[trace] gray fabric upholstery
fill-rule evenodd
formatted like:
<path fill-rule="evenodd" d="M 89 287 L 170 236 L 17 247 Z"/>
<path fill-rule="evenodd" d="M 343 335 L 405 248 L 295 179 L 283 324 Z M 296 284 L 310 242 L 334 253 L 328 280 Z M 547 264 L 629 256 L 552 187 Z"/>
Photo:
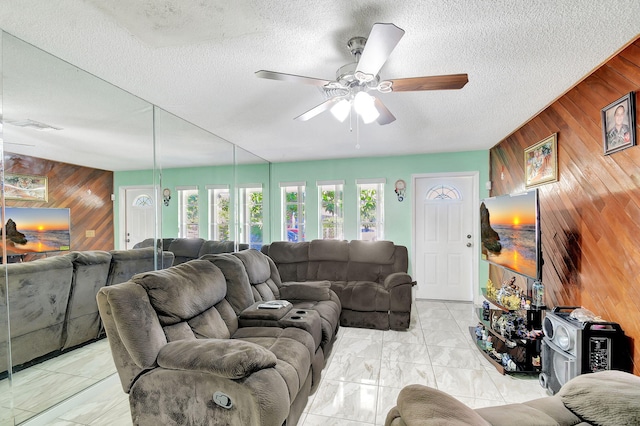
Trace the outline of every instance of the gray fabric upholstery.
<path fill-rule="evenodd" d="M 172 265 L 174 260 L 174 253 L 163 250 L 161 258 L 157 258 L 158 266 L 154 262 L 156 251 L 152 246 L 147 248 L 127 250 L 114 250 L 110 251 L 112 258 L 107 285 L 112 285 L 124 282 L 130 279 L 133 275 L 143 272 L 166 268 Z"/>
<path fill-rule="evenodd" d="M 240 275 L 245 267 L 234 255 L 209 255 L 162 270 L 137 274 L 127 282 L 102 288 L 97 296 L 98 304 L 123 389 L 128 392 L 134 424 L 233 424 L 279 425 L 297 422 L 308 399 L 314 370 L 319 363 L 313 335 L 302 328 L 281 326 L 240 326 L 235 309 L 251 296 L 239 296 L 242 291 L 252 295 L 248 275 L 244 271 L 245 281 L 236 290 L 232 303 L 227 298 L 228 279 L 223 272 Z M 223 392 L 233 403 L 231 408 L 222 408 L 211 399 L 215 392 Z"/>
<path fill-rule="evenodd" d="M 417 385 L 406 386 L 399 394 L 396 406 L 389 411 L 386 418 L 385 426 L 442 425 L 481 425 L 504 426 L 520 425 L 525 426 L 534 425 L 563 426 L 590 425 L 611 426 L 640 424 L 640 378 L 629 373 L 614 370 L 579 375 L 566 383 L 556 395 L 526 402 L 481 408 L 473 410 L 447 394 L 427 386 Z"/>
<path fill-rule="evenodd" d="M 61 349 L 64 341 L 65 318 L 72 284 L 73 264 L 69 256 L 57 256 L 30 262 L 0 265 L 0 274 L 7 274 L 8 286 L 0 286 L 0 317 L 9 319 L 11 326 L 11 357 L 13 367 L 22 364 Z M 8 364 L 7 356 L 8 350 L 7 345 L 8 339 L 6 327 L 0 327 L 0 371 L 5 371 Z M 8 314 L 6 302 L 7 297 L 11 308 Z"/>
<path fill-rule="evenodd" d="M 201 238 L 164 238 L 159 241 L 162 246 L 162 250 L 174 252 L 174 263 L 175 265 L 199 258 L 207 254 L 211 254 L 230 253 L 236 250 L 235 241 L 225 241 L 205 240 Z M 136 249 L 154 247 L 154 238 L 148 238 L 135 244 L 133 248 Z M 249 248 L 249 245 L 244 243 L 238 243 L 238 250 L 245 250 Z M 164 265 L 167 267 L 172 265 Z"/>
<path fill-rule="evenodd" d="M 176 238 L 170 244 L 168 250 L 174 254 L 174 264 L 176 265 L 198 258 L 204 239 L 200 238 Z"/>
<path fill-rule="evenodd" d="M 339 325 L 339 317 L 341 308 L 340 301 L 330 288 L 329 281 L 319 281 L 291 284 L 291 288 L 282 283 L 277 267 L 270 257 L 261 252 L 251 249 L 244 251 L 233 253 L 243 264 L 252 287 L 255 301 L 262 301 L 275 300 L 283 298 L 291 302 L 294 309 L 312 310 L 317 312 L 321 318 L 322 338 L 320 345 L 325 357 L 329 356 Z M 305 292 L 305 287 L 310 290 Z M 287 295 L 286 299 L 283 294 Z"/>
<path fill-rule="evenodd" d="M 96 295 L 101 287 L 106 284 L 109 272 L 111 260 L 111 254 L 105 251 L 88 251 L 84 252 L 72 252 L 65 255 L 71 259 L 73 266 L 72 286 L 67 309 L 64 341 L 62 349 L 67 349 L 99 337 L 101 325 L 96 299 Z"/>
<path fill-rule="evenodd" d="M 291 282 L 299 282 L 325 280 L 331 282 L 331 288 L 339 298 L 341 306 L 340 325 L 366 328 L 403 330 L 409 328 L 412 297 L 411 288 L 415 283 L 407 273 L 408 263 L 408 252 L 406 247 L 396 245 L 390 241 L 360 241 L 315 240 L 308 242 L 297 243 L 285 242 L 274 242 L 261 249 L 274 261 L 284 286 Z"/>
<path fill-rule="evenodd" d="M 103 337 L 102 327 L 95 297 L 101 287 L 127 280 L 136 273 L 155 269 L 154 247 L 135 250 L 127 250 L 71 252 L 22 263 L 15 263 L 0 266 L 9 275 L 9 299 L 11 303 L 11 343 L 12 367 L 21 368 L 43 361 L 64 351 L 71 350 L 94 339 Z M 0 371 L 7 367 L 7 339 L 6 330 L 0 330 Z M 0 289 L 0 315 L 7 316 L 5 287 Z M 160 266 L 172 264 L 173 254 L 165 251 L 159 262 Z"/>

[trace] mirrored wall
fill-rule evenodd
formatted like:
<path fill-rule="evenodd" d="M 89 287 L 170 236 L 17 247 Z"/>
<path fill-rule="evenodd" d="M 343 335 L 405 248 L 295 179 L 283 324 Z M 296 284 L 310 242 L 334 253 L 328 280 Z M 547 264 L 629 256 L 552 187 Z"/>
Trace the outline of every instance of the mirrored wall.
<path fill-rule="evenodd" d="M 74 278 L 74 253 L 92 254 L 128 250 L 141 242 L 182 237 L 234 241 L 236 249 L 241 243 L 257 248 L 270 240 L 269 219 L 269 164 L 262 159 L 205 130 L 6 33 L 1 33 L 0 54 L 0 147 L 2 151 L 2 279 L 0 287 L 0 424 L 21 424 L 116 373 L 95 307 L 95 291 L 79 291 Z M 102 276 L 109 285 L 108 258 L 100 271 L 92 275 L 94 283 Z"/>

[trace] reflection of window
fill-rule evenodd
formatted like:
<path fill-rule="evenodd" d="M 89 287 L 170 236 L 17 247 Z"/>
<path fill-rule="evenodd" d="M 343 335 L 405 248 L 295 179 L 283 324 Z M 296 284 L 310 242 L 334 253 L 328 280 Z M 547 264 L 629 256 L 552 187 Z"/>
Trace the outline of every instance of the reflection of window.
<path fill-rule="evenodd" d="M 281 183 L 282 213 L 283 226 L 282 227 L 282 240 L 294 242 L 305 241 L 305 182 L 297 183 Z"/>
<path fill-rule="evenodd" d="M 184 238 L 199 238 L 199 221 L 198 198 L 198 191 L 197 187 L 178 187 L 177 190 L 178 194 L 179 212 L 179 237 Z"/>
<path fill-rule="evenodd" d="M 319 226 L 319 235 L 321 239 L 336 239 L 341 240 L 344 238 L 343 229 L 344 216 L 343 215 L 343 191 L 344 181 L 317 181 L 319 200 L 318 204 L 320 221 Z"/>
<path fill-rule="evenodd" d="M 249 244 L 251 248 L 260 249 L 263 242 L 263 193 L 261 184 L 245 184 L 240 186 L 239 194 L 240 208 L 240 242 Z"/>
<path fill-rule="evenodd" d="M 153 206 L 153 200 L 149 195 L 143 194 L 138 196 L 134 199 L 132 206 L 136 207 L 148 207 Z"/>
<path fill-rule="evenodd" d="M 356 181 L 358 192 L 359 207 L 358 224 L 358 240 L 380 240 L 384 239 L 383 212 L 384 214 L 384 185 L 385 179 L 358 179 Z"/>
<path fill-rule="evenodd" d="M 230 193 L 228 185 L 207 185 L 209 205 L 209 232 L 208 239 L 220 241 L 230 241 Z"/>
<path fill-rule="evenodd" d="M 425 199 L 428 200 L 461 200 L 462 198 L 461 194 L 456 188 L 446 185 L 439 185 L 431 188 L 427 193 Z"/>

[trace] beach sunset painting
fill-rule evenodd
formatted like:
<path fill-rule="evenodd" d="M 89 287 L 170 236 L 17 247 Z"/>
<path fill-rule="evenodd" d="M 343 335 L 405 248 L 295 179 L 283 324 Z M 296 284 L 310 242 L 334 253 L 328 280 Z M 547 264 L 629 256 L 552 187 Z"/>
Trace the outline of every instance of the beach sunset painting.
<path fill-rule="evenodd" d="M 7 255 L 16 255 L 30 253 L 41 253 L 55 251 L 70 251 L 70 210 L 66 208 L 27 208 L 5 207 L 5 227 L 7 234 Z"/>
<path fill-rule="evenodd" d="M 537 203 L 535 190 L 521 195 L 496 197 L 483 200 L 483 204 L 488 212 L 490 229 L 497 233 L 497 243 L 493 244 L 484 243 L 487 238 L 483 235 L 482 258 L 488 261 L 508 268 L 523 275 L 537 278 L 538 270 L 537 211 Z"/>

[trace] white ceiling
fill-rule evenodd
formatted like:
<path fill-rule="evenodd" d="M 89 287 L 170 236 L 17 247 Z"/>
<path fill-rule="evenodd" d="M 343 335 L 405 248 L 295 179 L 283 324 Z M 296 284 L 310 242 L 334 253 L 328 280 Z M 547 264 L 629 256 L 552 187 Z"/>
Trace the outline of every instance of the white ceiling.
<path fill-rule="evenodd" d="M 311 0 L 267 1 L 141 0 L 0 0 L 0 26 L 3 30 L 272 162 L 488 149 L 510 134 L 640 34 L 640 2 L 636 0 L 422 0 L 410 1 L 388 0 L 329 1 Z M 352 36 L 367 36 L 374 22 L 391 22 L 407 31 L 379 74 L 385 79 L 460 73 L 468 73 L 469 83 L 461 90 L 378 94 L 398 120 L 386 126 L 340 123 L 326 112 L 306 122 L 294 121 L 295 117 L 325 100 L 317 87 L 256 78 L 253 72 L 263 69 L 332 80 L 338 68 L 353 60 L 345 45 Z M 92 143 L 102 142 L 96 132 L 91 136 L 82 135 L 84 149 L 75 151 L 71 162 L 114 170 L 136 168 L 135 162 L 109 158 L 110 151 L 92 151 Z M 199 144 L 189 154 L 193 161 L 206 157 L 207 144 Z M 10 149 L 37 156 L 26 146 Z M 175 165 L 189 164 L 185 159 Z"/>

